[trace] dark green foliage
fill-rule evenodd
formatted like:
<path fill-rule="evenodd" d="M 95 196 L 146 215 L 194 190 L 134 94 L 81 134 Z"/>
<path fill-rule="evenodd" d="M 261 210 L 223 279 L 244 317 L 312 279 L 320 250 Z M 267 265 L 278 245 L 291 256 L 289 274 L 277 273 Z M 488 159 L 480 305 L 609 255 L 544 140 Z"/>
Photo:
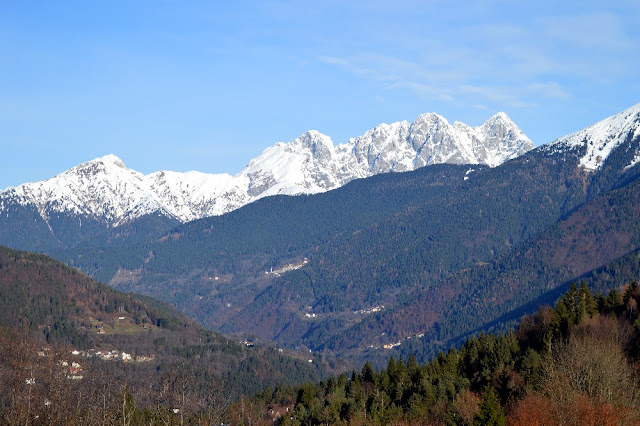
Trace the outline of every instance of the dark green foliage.
<path fill-rule="evenodd" d="M 381 175 L 353 182 L 338 190 L 312 196 L 266 198 L 224 216 L 199 220 L 179 227 L 160 239 L 109 248 L 84 248 L 58 255 L 105 280 L 111 280 L 119 267 L 139 276 L 131 281 L 119 274 L 110 282 L 119 289 L 151 294 L 173 304 L 203 324 L 222 331 L 260 336 L 294 348 L 302 344 L 316 351 L 345 355 L 358 364 L 369 358 L 377 366 L 385 365 L 385 353 L 365 346 L 381 347 L 384 343 L 405 342 L 395 354 L 405 358 L 414 352 L 422 361 L 480 331 L 507 331 L 523 313 L 535 311 L 541 304 L 550 303 L 573 280 L 618 259 L 640 246 L 635 205 L 640 203 L 639 183 L 617 165 L 627 160 L 619 157 L 600 172 L 587 176 L 577 165 L 578 151 L 558 154 L 537 150 L 496 168 L 444 165 L 429 167 L 409 173 Z M 310 261 L 300 270 L 273 277 L 263 273 L 306 258 Z M 359 315 L 352 312 L 382 305 L 386 308 L 375 315 Z M 584 277 L 589 286 L 604 292 L 600 280 Z M 619 273 L 618 285 L 631 277 L 632 269 Z M 573 252 L 580 254 L 569 266 L 563 266 Z M 318 315 L 312 320 L 304 316 L 311 312 Z M 218 283 L 210 281 L 212 276 L 222 277 Z M 423 339 L 405 339 L 423 333 Z"/>
<path fill-rule="evenodd" d="M 492 387 L 487 387 L 482 394 L 482 401 L 479 407 L 479 411 L 475 416 L 474 421 L 474 425 L 483 426 L 505 426 L 507 423 L 507 419 L 503 408 L 498 400 L 496 393 Z"/>
<path fill-rule="evenodd" d="M 552 325 L 558 335 L 566 338 L 571 327 L 587 318 L 591 317 L 596 313 L 597 305 L 585 283 L 583 283 L 579 291 L 574 282 L 567 293 L 556 303 L 554 315 L 552 319 Z"/>
<path fill-rule="evenodd" d="M 121 289 L 152 294 L 175 304 L 205 324 L 233 332 L 243 331 L 265 337 L 276 337 L 280 343 L 292 345 L 300 340 L 313 349 L 336 350 L 355 349 L 352 345 L 384 332 L 390 338 L 402 338 L 425 330 L 457 290 L 451 291 L 446 279 L 453 272 L 509 251 L 512 246 L 542 230 L 584 200 L 581 181 L 570 163 L 557 163 L 544 157 L 526 156 L 496 169 L 473 166 L 474 172 L 468 175 L 469 166 L 439 165 L 404 174 L 389 174 L 355 182 L 325 194 L 299 197 L 277 197 L 261 200 L 222 217 L 205 219 L 186 224 L 159 241 L 112 250 L 86 250 L 69 260 L 91 272 L 110 280 L 117 266 L 132 271 L 141 268 L 142 279 L 134 282 L 113 281 Z M 433 301 L 421 314 L 378 321 L 372 318 L 360 325 L 350 312 L 378 305 L 401 305 L 422 298 Z M 310 259 L 303 275 L 290 273 L 277 280 L 266 279 L 263 272 L 303 258 Z M 321 319 L 302 323 L 298 320 L 305 305 L 322 315 Z M 231 278 L 222 285 L 212 286 L 207 277 L 227 274 Z M 564 185 L 561 191 L 548 191 L 557 176 L 562 176 Z M 227 303 L 243 309 L 231 317 L 226 312 Z M 446 327 L 456 335 L 465 330 L 462 321 L 458 327 Z M 266 321 L 266 314 L 277 311 L 277 322 Z M 305 291 L 291 294 L 292 287 Z"/>
<path fill-rule="evenodd" d="M 527 396 L 556 391 L 539 385 L 548 380 L 550 368 L 564 359 L 571 336 L 591 336 L 607 352 L 611 337 L 602 334 L 600 327 L 613 327 L 622 331 L 630 323 L 628 306 L 611 317 L 607 306 L 597 307 L 593 301 L 602 298 L 599 294 L 595 298 L 586 286 L 572 286 L 556 303 L 555 308 L 541 308 L 537 314 L 524 317 L 515 333 L 494 335 L 481 333 L 478 337 L 471 338 L 460 348 L 442 352 L 430 362 L 420 365 L 412 355 L 406 362 L 389 357 L 386 368 L 376 372 L 368 361 L 359 373 L 353 372 L 348 381 L 345 375 L 314 384 L 308 383 L 288 390 L 289 398 L 264 393 L 254 401 L 259 405 L 273 405 L 288 401 L 293 411 L 290 417 L 282 418 L 282 424 L 327 424 L 402 424 L 444 424 L 507 425 L 507 415 L 519 416 L 515 409 Z M 625 404 L 601 408 L 603 417 L 596 421 L 615 421 L 618 411 L 630 421 L 640 415 L 636 406 L 631 406 Z M 631 283 L 624 291 L 628 296 L 627 306 L 640 300 L 640 291 Z M 584 406 L 602 403 L 600 397 L 591 400 L 583 393 L 570 406 L 577 404 Z M 629 368 L 631 376 L 623 378 L 633 384 L 625 392 L 640 394 L 640 384 Z M 540 415 L 539 419 L 545 419 L 552 406 L 534 408 L 527 421 L 532 422 L 532 416 Z M 553 394 L 557 398 L 573 398 L 571 392 L 582 392 L 578 389 L 563 388 L 563 395 Z M 637 360 L 637 352 L 630 346 L 626 346 L 629 360 Z M 598 365 L 590 364 L 593 370 L 589 377 L 599 377 Z M 579 411 L 561 412 L 559 416 L 570 416 L 581 415 Z M 630 338 L 636 343 L 640 341 L 640 331 Z M 599 384 L 594 381 L 592 392 L 596 395 Z M 529 403 L 527 399 L 523 403 L 526 410 Z M 576 356 L 585 356 L 580 352 L 572 353 Z M 555 348 L 553 355 L 549 349 L 550 345 Z M 591 346 L 593 351 L 599 346 Z M 569 417 L 573 421 L 581 419 Z"/>
<path fill-rule="evenodd" d="M 59 241 L 52 235 L 35 206 L 24 206 L 18 203 L 13 204 L 7 203 L 5 210 L 6 214 L 0 215 L 0 245 L 7 245 L 19 249 L 23 249 L 43 251 L 60 247 Z"/>

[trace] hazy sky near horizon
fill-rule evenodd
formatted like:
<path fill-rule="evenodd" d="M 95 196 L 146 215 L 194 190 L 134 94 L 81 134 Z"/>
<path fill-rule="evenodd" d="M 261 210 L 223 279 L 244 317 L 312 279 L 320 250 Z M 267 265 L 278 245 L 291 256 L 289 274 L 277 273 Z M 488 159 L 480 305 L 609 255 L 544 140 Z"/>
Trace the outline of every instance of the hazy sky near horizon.
<path fill-rule="evenodd" d="M 637 0 L 561 2 L 485 1 L 245 1 L 116 0 L 0 2 L 0 188 L 48 178 L 78 164 L 113 152 L 129 167 L 145 173 L 164 169 L 235 174 L 263 150 L 278 141 L 290 141 L 311 128 L 331 136 L 335 144 L 343 143 L 380 123 L 414 119 L 423 112 L 437 112 L 449 120 L 477 126 L 496 113 L 504 110 L 538 146 L 577 130 L 640 102 L 640 4 Z"/>

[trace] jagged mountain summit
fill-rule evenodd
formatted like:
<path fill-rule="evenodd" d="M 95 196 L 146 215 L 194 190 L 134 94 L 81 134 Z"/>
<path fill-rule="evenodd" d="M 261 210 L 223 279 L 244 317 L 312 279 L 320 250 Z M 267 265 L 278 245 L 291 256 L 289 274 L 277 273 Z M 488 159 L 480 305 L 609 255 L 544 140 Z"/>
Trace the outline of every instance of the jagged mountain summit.
<path fill-rule="evenodd" d="M 381 173 L 409 171 L 432 164 L 483 164 L 495 167 L 534 148 L 533 144 L 504 112 L 500 112 L 479 127 L 472 127 L 460 122 L 450 123 L 443 117 L 434 113 L 422 114 L 412 123 L 405 121 L 388 124 L 381 124 L 346 143 L 335 146 L 330 137 L 313 130 L 302 135 L 290 143 L 279 143 L 267 149 L 250 163 L 238 176 L 248 188 L 248 193 L 250 197 L 283 194 L 317 193 L 336 188 L 356 178 L 365 178 Z"/>
<path fill-rule="evenodd" d="M 480 126 L 474 127 L 458 122 L 451 124 L 443 117 L 434 113 L 420 115 L 412 124 L 406 121 L 380 125 L 345 143 L 335 146 L 331 138 L 313 129 L 289 143 L 277 143 L 249 162 L 248 166 L 236 175 L 162 171 L 145 175 L 126 167 L 116 155 L 108 155 L 79 165 L 48 180 L 23 184 L 0 193 L 0 212 L 15 204 L 34 207 L 48 225 L 50 216 L 62 213 L 91 218 L 116 227 L 146 215 L 156 213 L 185 222 L 204 217 L 224 214 L 265 196 L 281 194 L 291 195 L 319 193 L 340 187 L 354 179 L 372 176 L 380 173 L 410 171 L 427 165 L 443 163 L 462 164 L 485 164 L 493 167 L 533 149 L 534 145 L 505 113 L 500 112 Z"/>

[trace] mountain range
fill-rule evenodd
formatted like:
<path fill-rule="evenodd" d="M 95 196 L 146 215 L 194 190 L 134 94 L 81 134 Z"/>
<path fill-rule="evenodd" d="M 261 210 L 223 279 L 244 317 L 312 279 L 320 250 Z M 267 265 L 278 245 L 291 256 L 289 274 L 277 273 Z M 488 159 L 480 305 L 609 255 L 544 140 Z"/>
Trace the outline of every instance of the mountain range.
<path fill-rule="evenodd" d="M 461 155 L 427 154 L 433 145 L 446 146 L 441 137 L 431 137 L 429 147 L 414 150 L 409 163 L 398 160 L 400 148 L 384 151 L 379 143 L 349 169 L 353 171 L 368 158 L 364 177 L 353 172 L 350 181 L 331 191 L 320 190 L 295 197 L 279 195 L 264 197 L 231 212 L 186 222 L 158 211 L 114 227 L 84 216 L 80 233 L 79 217 L 48 209 L 50 231 L 36 206 L 6 201 L 0 220 L 0 236 L 5 244 L 43 250 L 119 289 L 147 294 L 166 300 L 211 329 L 274 341 L 284 346 L 341 355 L 357 363 L 367 359 L 383 361 L 391 354 L 405 355 L 410 352 L 426 358 L 480 330 L 505 329 L 525 313 L 551 301 L 574 280 L 583 280 L 603 291 L 638 277 L 640 242 L 640 104 L 578 132 L 518 155 L 504 139 L 496 145 L 512 154 L 501 156 L 505 161 L 472 161 Z M 286 157 L 275 153 L 305 152 L 317 160 L 299 163 L 310 167 L 345 151 L 307 135 L 289 144 L 278 144 L 250 163 L 245 171 Z M 313 177 L 313 182 L 335 183 L 341 173 L 324 166 Z M 362 139 L 391 140 L 380 135 L 398 134 L 407 148 L 409 139 L 403 132 L 374 130 Z M 500 127 L 507 117 L 500 113 L 473 132 Z M 284 184 L 277 172 L 260 194 Z M 451 163 L 422 165 L 418 160 L 440 158 Z M 384 128 L 430 129 L 434 127 L 396 124 Z M 435 115 L 425 115 L 415 121 L 437 123 Z M 495 131 L 517 141 L 519 132 Z M 415 168 L 402 173 L 382 173 L 403 170 L 403 164 Z M 271 178 L 253 177 L 254 182 L 269 182 Z M 285 170 L 284 165 L 263 170 Z M 451 128 L 465 128 L 456 122 Z"/>
<path fill-rule="evenodd" d="M 345 143 L 335 146 L 329 137 L 316 131 L 309 131 L 289 143 L 278 143 L 266 150 L 237 175 L 163 171 L 145 175 L 129 168 L 115 155 L 109 155 L 81 164 L 46 181 L 23 184 L 0 192 L 0 215 L 16 208 L 37 212 L 52 235 L 57 238 L 61 226 L 56 219 L 61 215 L 77 218 L 78 227 L 83 222 L 91 229 L 91 223 L 113 228 L 129 224 L 147 215 L 162 216 L 172 224 L 226 213 L 263 197 L 280 194 L 291 195 L 319 193 L 340 187 L 354 179 L 369 177 L 380 173 L 409 171 L 423 166 L 440 163 L 461 164 L 484 164 L 496 166 L 533 148 L 533 144 L 504 113 L 498 113 L 480 126 L 474 128 L 459 122 L 451 124 L 441 116 L 432 113 L 420 115 L 412 124 L 406 121 L 380 125 Z M 69 245 L 62 235 L 62 245 Z"/>

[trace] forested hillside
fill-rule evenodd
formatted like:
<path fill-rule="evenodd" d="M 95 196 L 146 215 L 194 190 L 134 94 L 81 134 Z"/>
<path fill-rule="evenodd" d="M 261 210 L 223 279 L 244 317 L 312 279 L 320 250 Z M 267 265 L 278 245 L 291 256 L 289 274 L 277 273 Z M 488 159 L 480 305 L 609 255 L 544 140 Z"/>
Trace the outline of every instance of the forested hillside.
<path fill-rule="evenodd" d="M 574 425 L 635 424 L 640 421 L 640 379 L 638 371 L 640 347 L 639 286 L 634 282 L 594 297 L 585 283 L 573 286 L 551 307 L 523 317 L 515 330 L 504 334 L 481 334 L 468 340 L 458 349 L 450 349 L 421 365 L 413 354 L 401 359 L 391 357 L 382 370 L 367 362 L 362 369 L 320 381 L 315 375 L 302 371 L 308 363 L 294 360 L 273 350 L 242 346 L 202 330 L 171 309 L 149 299 L 140 300 L 99 285 L 82 274 L 44 256 L 0 249 L 1 326 L 0 331 L 0 419 L 6 424 L 179 424 L 183 423 L 216 424 L 430 424 Z M 238 389 L 262 389 L 253 397 L 239 397 Z M 613 264 L 606 274 L 616 273 Z"/>
<path fill-rule="evenodd" d="M 252 418 L 255 424 L 299 425 L 304 424 L 353 424 L 384 425 L 388 424 L 527 425 L 580 425 L 637 424 L 640 420 L 640 379 L 638 375 L 640 328 L 637 305 L 640 300 L 640 291 L 634 281 L 621 292 L 617 290 L 594 297 L 584 284 L 579 288 L 574 286 L 556 302 L 554 308 L 545 307 L 521 320 L 516 331 L 498 335 L 482 334 L 469 340 L 460 348 L 442 352 L 430 362 L 420 365 L 412 354 L 404 360 L 389 359 L 387 367 L 376 371 L 369 362 L 362 369 L 320 382 L 293 387 L 284 386 L 264 392 L 249 403 L 235 404 L 232 411 L 234 421 L 239 424 Z"/>
<path fill-rule="evenodd" d="M 637 249 L 640 245 L 640 230 L 637 225 L 640 218 L 640 181 L 634 181 L 594 199 L 577 209 L 554 225 L 494 260 L 457 273 L 448 278 L 445 288 L 450 289 L 449 298 L 444 294 L 423 293 L 395 311 L 379 315 L 375 322 L 387 324 L 387 333 L 395 333 L 395 337 L 409 336 L 421 331 L 420 312 L 441 310 L 431 329 L 427 330 L 423 339 L 408 340 L 396 357 L 414 353 L 422 359 L 428 359 L 440 350 L 459 343 L 471 333 L 481 329 L 506 330 L 523 314 L 535 310 L 539 305 L 550 303 L 569 287 L 570 282 L 578 277 L 589 282 L 590 286 L 604 292 L 638 276 L 638 262 Z M 353 340 L 354 335 L 348 335 L 334 344 L 340 345 Z M 405 319 L 390 324 L 393 318 Z M 373 327 L 368 322 L 358 327 Z M 433 341 L 442 343 L 434 346 Z"/>
<path fill-rule="evenodd" d="M 1 409 L 23 417 L 21 423 L 47 409 L 43 401 L 55 401 L 57 415 L 94 415 L 88 412 L 80 414 L 75 409 L 94 410 L 106 403 L 104 410 L 118 410 L 112 405 L 125 394 L 135 398 L 141 406 L 171 408 L 171 404 L 179 404 L 191 414 L 207 405 L 206 398 L 218 398 L 216 410 L 223 410 L 231 401 L 283 382 L 292 384 L 302 380 L 316 380 L 325 373 L 319 360 L 312 364 L 308 362 L 309 355 L 282 352 L 276 349 L 238 343 L 201 327 L 167 304 L 150 298 L 121 293 L 94 281 L 84 274 L 42 255 L 16 251 L 0 247 L 0 341 Z M 30 409 L 31 415 L 19 410 Z M 66 423 L 58 418 L 53 423 Z"/>

